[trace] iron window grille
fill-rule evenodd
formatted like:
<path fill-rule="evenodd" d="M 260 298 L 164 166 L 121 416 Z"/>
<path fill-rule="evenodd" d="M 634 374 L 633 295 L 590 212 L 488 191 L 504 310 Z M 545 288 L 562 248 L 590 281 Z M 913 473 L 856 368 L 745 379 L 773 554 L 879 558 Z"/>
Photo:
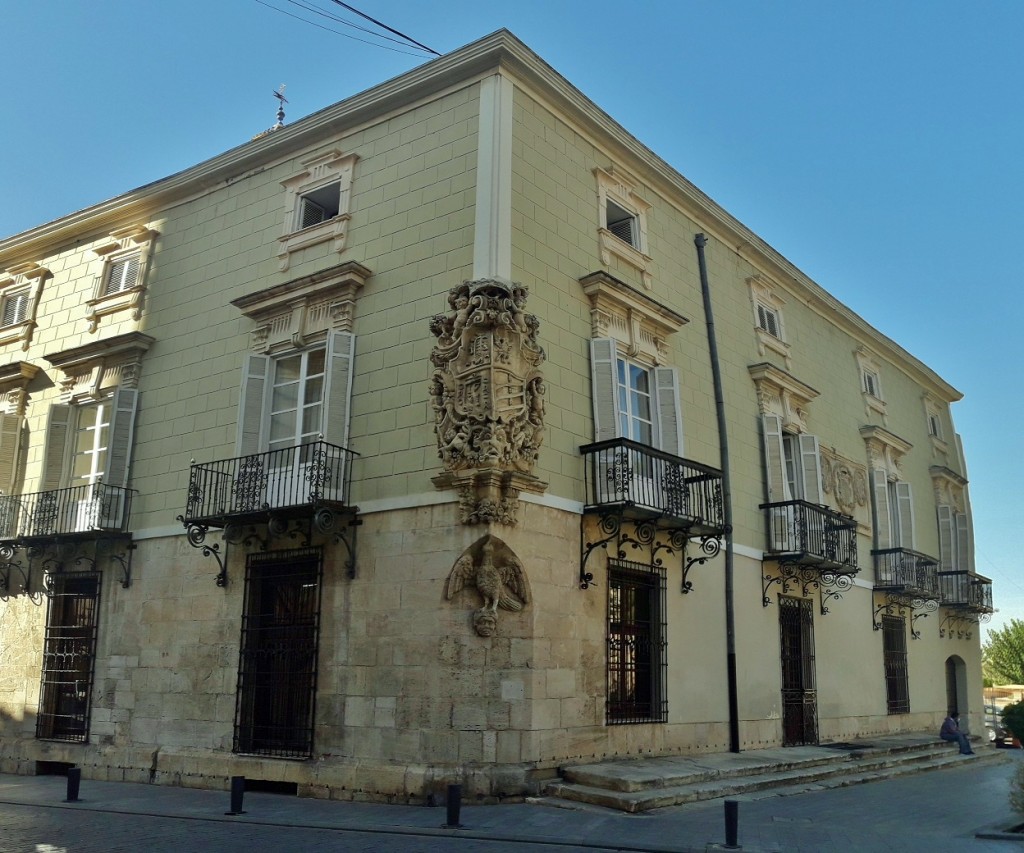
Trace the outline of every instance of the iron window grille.
<path fill-rule="evenodd" d="M 285 551 L 250 554 L 247 559 L 234 740 L 234 752 L 285 758 L 306 758 L 312 755 L 316 689 L 322 570 L 322 552 L 318 547 Z"/>
<path fill-rule="evenodd" d="M 882 623 L 887 705 L 888 714 L 904 714 L 910 712 L 906 631 L 905 621 L 902 616 L 882 615 Z"/>
<path fill-rule="evenodd" d="M 783 730 L 784 746 L 817 744 L 818 740 L 817 723 L 817 704 L 812 603 L 810 599 L 780 596 L 778 600 L 780 631 L 783 711 Z"/>
<path fill-rule="evenodd" d="M 41 700 L 36 722 L 36 737 L 40 739 L 86 743 L 88 738 L 95 661 L 101 574 L 89 572 L 53 576 L 48 606 L 41 679 Z"/>
<path fill-rule="evenodd" d="M 623 724 L 667 721 L 666 690 L 667 662 L 666 578 L 664 568 L 625 561 L 609 561 L 607 628 L 607 683 L 606 720 L 608 724 Z"/>

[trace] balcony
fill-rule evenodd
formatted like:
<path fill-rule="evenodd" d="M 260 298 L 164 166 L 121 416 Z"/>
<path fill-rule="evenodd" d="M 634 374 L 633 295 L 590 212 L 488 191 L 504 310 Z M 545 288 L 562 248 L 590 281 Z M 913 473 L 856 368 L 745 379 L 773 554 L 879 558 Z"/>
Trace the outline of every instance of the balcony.
<path fill-rule="evenodd" d="M 784 563 L 815 567 L 831 572 L 853 574 L 858 571 L 857 556 L 856 522 L 853 518 L 826 507 L 798 500 L 760 505 L 766 512 L 768 527 L 768 546 L 765 558 Z"/>
<path fill-rule="evenodd" d="M 310 516 L 320 508 L 337 509 L 348 508 L 352 458 L 358 454 L 323 441 L 318 441 L 290 448 L 206 463 L 191 465 L 186 512 L 181 519 L 187 526 L 192 524 L 221 528 L 233 523 L 249 524 L 270 521 L 272 517 L 291 518 Z"/>
<path fill-rule="evenodd" d="M 627 439 L 618 438 L 587 445 L 579 448 L 585 459 L 586 498 L 584 512 L 619 513 L 624 517 L 640 520 L 662 520 L 669 526 L 686 529 L 689 536 L 721 536 L 724 532 L 724 513 L 721 471 L 701 464 L 675 456 Z"/>
<path fill-rule="evenodd" d="M 938 576 L 940 603 L 944 606 L 951 607 L 977 614 L 989 614 L 993 612 L 993 608 L 991 580 L 971 572 L 955 570 L 956 571 L 938 571 Z"/>
<path fill-rule="evenodd" d="M 26 546 L 50 544 L 61 540 L 71 542 L 82 540 L 113 537 L 129 532 L 131 508 L 134 490 L 98 483 L 21 495 L 0 495 L 0 541 Z"/>
<path fill-rule="evenodd" d="M 875 589 L 925 599 L 937 599 L 939 595 L 939 588 L 936 559 L 912 550 L 903 548 L 872 550 L 876 574 Z"/>

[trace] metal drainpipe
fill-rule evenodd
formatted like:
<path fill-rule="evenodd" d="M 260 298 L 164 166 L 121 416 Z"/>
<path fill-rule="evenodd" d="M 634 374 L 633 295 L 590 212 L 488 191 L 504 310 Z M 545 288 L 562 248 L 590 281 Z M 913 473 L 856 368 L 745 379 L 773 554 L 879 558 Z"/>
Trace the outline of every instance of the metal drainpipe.
<path fill-rule="evenodd" d="M 714 387 L 720 448 L 720 465 L 722 472 L 723 517 L 726 543 L 725 554 L 725 588 L 727 651 L 727 670 L 730 752 L 740 753 L 739 736 L 738 699 L 736 660 L 734 598 L 734 555 L 732 529 L 732 511 L 727 432 L 724 399 L 705 255 L 706 238 L 703 233 L 697 233 L 694 239 L 697 252 L 712 374 Z"/>

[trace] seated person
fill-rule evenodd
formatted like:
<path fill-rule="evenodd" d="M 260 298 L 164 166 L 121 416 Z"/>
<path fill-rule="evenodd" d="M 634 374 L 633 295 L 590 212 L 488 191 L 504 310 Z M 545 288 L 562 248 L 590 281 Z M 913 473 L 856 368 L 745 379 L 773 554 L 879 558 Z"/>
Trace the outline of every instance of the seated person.
<path fill-rule="evenodd" d="M 960 754 L 967 755 L 973 755 L 974 753 L 967 737 L 959 728 L 959 713 L 954 709 L 949 712 L 949 714 L 942 724 L 939 735 L 943 740 L 950 741 L 958 741 L 960 749 Z"/>

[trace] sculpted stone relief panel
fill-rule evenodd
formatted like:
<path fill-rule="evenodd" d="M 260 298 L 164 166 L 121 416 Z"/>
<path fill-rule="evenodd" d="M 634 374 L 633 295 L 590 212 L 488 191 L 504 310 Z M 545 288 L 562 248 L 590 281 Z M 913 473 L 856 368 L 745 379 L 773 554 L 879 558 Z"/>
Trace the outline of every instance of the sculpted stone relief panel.
<path fill-rule="evenodd" d="M 530 603 L 531 596 L 528 582 L 523 565 L 508 545 L 496 537 L 488 535 L 479 539 L 465 550 L 455 562 L 449 574 L 446 585 L 446 598 L 451 601 L 463 588 L 474 587 L 482 598 L 482 606 L 473 613 L 473 625 L 478 636 L 491 637 L 497 630 L 498 608 L 517 613 Z"/>
<path fill-rule="evenodd" d="M 836 506 L 847 515 L 856 516 L 858 508 L 865 509 L 868 505 L 868 483 L 866 467 L 822 448 L 820 453 L 824 494 L 831 495 Z"/>
<path fill-rule="evenodd" d="M 448 293 L 449 313 L 433 316 L 429 328 L 437 340 L 430 357 L 434 368 L 430 387 L 439 455 L 445 471 L 433 480 L 438 487 L 458 489 L 463 523 L 515 523 L 515 510 L 520 490 L 543 491 L 545 485 L 531 474 L 544 438 L 545 387 L 540 367 L 546 356 L 538 341 L 539 320 L 524 310 L 528 292 L 524 286 L 491 280 L 465 282 Z"/>

